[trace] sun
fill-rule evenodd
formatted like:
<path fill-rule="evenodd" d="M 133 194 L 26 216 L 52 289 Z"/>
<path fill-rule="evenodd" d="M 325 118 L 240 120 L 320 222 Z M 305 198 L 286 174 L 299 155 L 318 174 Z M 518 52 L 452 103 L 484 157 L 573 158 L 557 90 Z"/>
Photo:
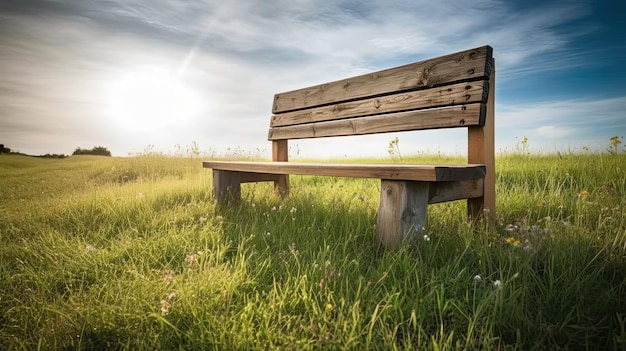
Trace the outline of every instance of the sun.
<path fill-rule="evenodd" d="M 189 121 L 198 111 L 200 104 L 198 93 L 179 79 L 176 75 L 161 67 L 146 66 L 137 68 L 121 77 L 113 83 L 110 98 L 110 115 L 119 126 L 132 131 L 160 129 Z"/>

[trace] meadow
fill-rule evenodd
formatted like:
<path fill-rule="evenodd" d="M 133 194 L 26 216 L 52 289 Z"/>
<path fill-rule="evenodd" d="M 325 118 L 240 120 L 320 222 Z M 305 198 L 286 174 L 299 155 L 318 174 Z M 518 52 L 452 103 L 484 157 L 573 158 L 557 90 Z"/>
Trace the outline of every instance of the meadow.
<path fill-rule="evenodd" d="M 215 206 L 211 193 L 211 172 L 201 167 L 202 158 L 192 155 L 173 156 L 153 153 L 121 158 L 76 155 L 63 160 L 0 154 L 0 349 L 14 350 L 115 349 L 144 350 L 305 350 L 309 349 L 392 350 L 396 349 L 443 350 L 472 349 L 493 350 L 626 349 L 626 152 L 529 155 L 520 151 L 497 155 L 497 213 L 494 220 L 469 224 L 464 201 L 430 206 L 428 226 L 417 244 L 390 251 L 380 248 L 375 230 L 380 181 L 324 177 L 292 177 L 292 195 L 283 201 L 273 193 L 272 184 L 243 185 L 241 206 L 229 209 Z M 428 156 L 403 157 L 403 162 L 432 162 Z M 446 157 L 447 162 L 462 162 L 460 158 Z"/>

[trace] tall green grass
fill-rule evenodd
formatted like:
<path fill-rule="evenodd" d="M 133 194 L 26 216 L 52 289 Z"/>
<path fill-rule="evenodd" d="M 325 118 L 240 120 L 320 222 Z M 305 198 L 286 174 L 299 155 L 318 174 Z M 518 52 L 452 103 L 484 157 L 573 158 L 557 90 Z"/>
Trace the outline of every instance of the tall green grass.
<path fill-rule="evenodd" d="M 497 157 L 497 220 L 468 225 L 463 201 L 430 206 L 428 225 L 418 244 L 387 252 L 379 247 L 375 231 L 379 184 L 377 180 L 292 176 L 292 195 L 284 201 L 274 195 L 270 184 L 244 184 L 242 205 L 235 208 L 217 208 L 212 199 L 210 170 L 201 169 L 201 158 L 146 155 L 127 158 L 73 157 L 65 159 L 42 159 L 0 154 L 0 348 L 13 350 L 50 349 L 376 349 L 492 349 L 496 350 L 561 349 L 626 349 L 626 154 L 538 155 L 509 154 Z M 407 157 L 402 162 L 434 161 Z"/>

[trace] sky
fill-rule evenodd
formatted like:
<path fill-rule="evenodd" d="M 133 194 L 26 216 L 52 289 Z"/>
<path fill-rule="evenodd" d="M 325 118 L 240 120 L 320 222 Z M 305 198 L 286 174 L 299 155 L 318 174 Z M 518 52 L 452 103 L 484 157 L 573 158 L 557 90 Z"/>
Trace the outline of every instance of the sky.
<path fill-rule="evenodd" d="M 245 154 L 269 157 L 271 148 L 267 136 L 274 94 L 363 74 L 486 45 L 493 46 L 496 65 L 496 152 L 511 152 L 523 148 L 531 152 L 581 152 L 585 146 L 593 151 L 607 150 L 610 136 L 626 136 L 626 2 L 614 0 L 473 0 L 230 0 L 0 0 L 0 142 L 12 150 L 34 155 L 50 153 L 70 154 L 77 148 L 105 146 L 117 157 L 149 152 L 180 153 L 195 147 L 207 155 Z M 398 148 L 403 155 L 426 153 L 465 154 L 466 130 L 462 129 L 408 132 L 357 137 L 290 141 L 291 158 L 386 157 L 390 140 L 398 137 Z"/>

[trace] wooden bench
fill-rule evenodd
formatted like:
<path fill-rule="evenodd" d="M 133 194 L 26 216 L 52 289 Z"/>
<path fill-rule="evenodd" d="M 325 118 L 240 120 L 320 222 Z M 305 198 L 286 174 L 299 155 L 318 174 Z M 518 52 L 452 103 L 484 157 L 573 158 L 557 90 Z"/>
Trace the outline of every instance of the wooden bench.
<path fill-rule="evenodd" d="M 494 101 L 495 69 L 491 46 L 473 49 L 372 73 L 275 95 L 268 138 L 272 143 L 272 162 L 205 161 L 203 167 L 213 169 L 213 192 L 218 203 L 233 204 L 239 201 L 242 183 L 250 182 L 273 181 L 276 190 L 285 196 L 289 191 L 289 175 L 303 175 L 372 178 L 382 179 L 377 224 L 378 235 L 385 247 L 395 248 L 406 238 L 416 238 L 426 223 L 427 205 L 447 201 L 467 199 L 468 213 L 474 219 L 485 213 L 495 214 Z M 295 139 L 358 135 L 403 131 L 460 127 L 468 129 L 468 164 L 457 165 L 300 163 L 288 162 L 288 140 Z"/>

